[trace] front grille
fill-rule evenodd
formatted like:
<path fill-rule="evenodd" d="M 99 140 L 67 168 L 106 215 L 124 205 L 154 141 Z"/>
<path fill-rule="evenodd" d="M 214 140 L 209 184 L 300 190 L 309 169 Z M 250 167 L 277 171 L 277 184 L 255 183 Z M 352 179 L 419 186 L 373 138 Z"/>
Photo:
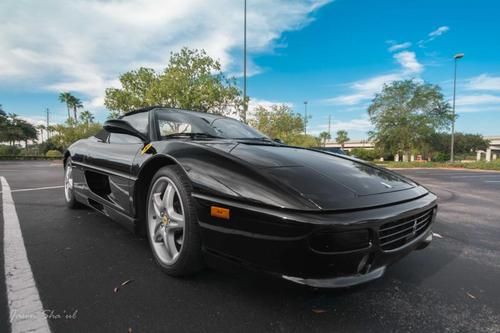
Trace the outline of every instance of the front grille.
<path fill-rule="evenodd" d="M 381 226 L 379 230 L 379 239 L 380 245 L 383 250 L 390 250 L 398 248 L 402 246 L 424 233 L 427 228 L 430 224 L 432 220 L 433 211 L 432 209 L 423 213 L 387 223 Z"/>

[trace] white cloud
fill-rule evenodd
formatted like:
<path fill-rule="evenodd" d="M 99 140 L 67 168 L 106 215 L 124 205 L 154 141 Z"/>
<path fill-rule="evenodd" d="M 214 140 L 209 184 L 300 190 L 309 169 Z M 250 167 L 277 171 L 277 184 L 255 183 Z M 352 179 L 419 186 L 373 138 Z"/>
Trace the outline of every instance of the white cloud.
<path fill-rule="evenodd" d="M 410 42 L 403 42 L 405 43 L 394 44 L 388 48 L 389 53 L 390 52 L 393 52 L 409 48 L 413 44 Z"/>
<path fill-rule="evenodd" d="M 334 119 L 332 122 L 331 127 L 332 136 L 334 137 L 336 132 L 339 130 L 353 131 L 362 132 L 367 132 L 373 129 L 373 127 L 370 121 L 366 116 L 361 118 L 357 118 L 346 121 L 339 121 Z M 310 133 L 314 135 L 319 135 L 319 133 L 323 131 L 328 130 L 328 124 L 322 124 L 311 128 Z"/>
<path fill-rule="evenodd" d="M 241 72 L 241 58 L 243 10 L 242 2 L 230 0 L 205 1 L 201 0 L 140 0 L 120 1 L 52 0 L 27 2 L 14 0 L 2 0 L 0 4 L 0 20 L 2 27 L 0 38 L 0 85 L 12 85 L 21 82 L 30 82 L 34 89 L 42 88 L 56 91 L 67 90 L 82 94 L 95 106 L 101 105 L 105 87 L 117 86 L 116 78 L 119 74 L 142 65 L 160 69 L 166 65 L 170 52 L 185 46 L 193 48 L 204 48 L 210 56 L 218 58 L 227 72 Z M 313 20 L 312 13 L 332 0 L 297 0 L 292 2 L 285 0 L 268 1 L 255 0 L 248 3 L 248 47 L 250 54 L 272 50 L 283 32 L 302 28 Z M 249 63 L 253 73 L 258 72 L 250 56 Z"/>
<path fill-rule="evenodd" d="M 442 26 L 433 31 L 428 34 L 429 37 L 435 37 L 433 38 L 440 36 L 450 30 L 451 29 L 447 26 Z"/>
<path fill-rule="evenodd" d="M 500 91 L 500 77 L 490 76 L 487 74 L 482 74 L 476 77 L 470 78 L 466 85 L 466 89 L 471 90 L 475 90 L 496 91 Z"/>
<path fill-rule="evenodd" d="M 347 94 L 341 95 L 324 100 L 325 103 L 335 105 L 356 105 L 369 99 L 373 98 L 376 93 L 381 91 L 384 84 L 390 84 L 391 82 L 407 78 L 413 78 L 423 71 L 423 65 L 419 63 L 414 52 L 406 51 L 401 51 L 393 56 L 401 67 L 397 72 L 375 76 L 364 80 L 354 82 L 349 85 L 351 92 Z"/>
<path fill-rule="evenodd" d="M 380 91 L 384 84 L 388 84 L 393 81 L 398 80 L 402 77 L 400 73 L 395 73 L 391 74 L 388 74 L 376 76 L 365 80 L 353 82 L 349 86 L 353 92 L 349 94 L 341 95 L 331 98 L 324 100 L 327 104 L 338 105 L 355 105 L 367 100 L 373 98 L 374 94 Z"/>
<path fill-rule="evenodd" d="M 354 119 L 347 121 L 333 121 L 333 127 L 337 130 L 343 129 L 344 130 L 348 131 L 352 130 L 357 131 L 368 131 L 372 129 L 373 129 L 373 127 L 369 119 L 365 118 L 360 118 L 358 119 Z"/>
<path fill-rule="evenodd" d="M 493 95 L 489 94 L 478 94 L 476 95 L 471 95 L 461 96 L 457 97 L 456 101 L 456 105 L 459 106 L 480 106 L 493 104 L 497 104 L 499 109 L 500 109 L 500 96 Z"/>
<path fill-rule="evenodd" d="M 407 51 L 404 51 L 397 53 L 393 56 L 399 64 L 403 67 L 404 71 L 415 74 L 419 73 L 423 70 L 423 66 L 417 61 L 416 56 L 414 52 Z"/>
<path fill-rule="evenodd" d="M 429 33 L 427 39 L 421 40 L 417 43 L 419 47 L 425 47 L 425 43 L 426 44 L 432 41 L 438 37 L 441 36 L 450 30 L 451 29 L 447 26 L 440 26 L 435 30 Z"/>
<path fill-rule="evenodd" d="M 262 106 L 266 108 L 270 108 L 274 105 L 286 105 L 290 107 L 293 107 L 293 103 L 289 102 L 277 101 L 264 100 L 264 99 L 251 98 L 248 105 L 248 109 L 251 111 L 255 110 L 258 106 Z"/>

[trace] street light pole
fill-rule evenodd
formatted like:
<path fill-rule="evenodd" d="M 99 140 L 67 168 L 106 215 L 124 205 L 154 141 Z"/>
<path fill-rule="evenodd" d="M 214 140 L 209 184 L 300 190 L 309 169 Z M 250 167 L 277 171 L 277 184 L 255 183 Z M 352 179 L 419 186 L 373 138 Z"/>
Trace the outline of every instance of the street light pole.
<path fill-rule="evenodd" d="M 46 127 L 47 137 L 47 141 L 50 137 L 49 126 L 49 112 L 50 114 L 49 108 L 46 108 Z"/>
<path fill-rule="evenodd" d="M 247 47 L 247 27 L 246 29 L 247 21 L 247 2 L 248 1 L 244 0 L 244 70 L 243 91 L 243 105 L 244 109 L 242 117 L 241 117 L 243 122 L 246 123 L 246 117 L 248 108 L 247 101 Z"/>
<path fill-rule="evenodd" d="M 456 89 L 457 65 L 458 58 L 459 59 L 460 59 L 464 57 L 464 53 L 459 53 L 454 56 L 454 77 L 453 94 L 453 98 L 452 113 L 453 117 L 452 121 L 451 138 L 451 145 L 450 162 L 454 162 L 454 141 L 455 121 L 455 109 Z"/>
<path fill-rule="evenodd" d="M 308 102 L 306 101 L 304 101 L 304 134 L 307 134 L 307 106 Z"/>

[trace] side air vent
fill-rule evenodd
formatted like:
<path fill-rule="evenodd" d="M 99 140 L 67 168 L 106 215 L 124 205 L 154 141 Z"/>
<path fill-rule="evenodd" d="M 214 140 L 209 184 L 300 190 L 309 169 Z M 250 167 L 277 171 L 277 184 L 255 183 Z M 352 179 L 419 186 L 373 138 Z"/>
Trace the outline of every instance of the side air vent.
<path fill-rule="evenodd" d="M 106 175 L 91 171 L 85 171 L 85 175 L 86 181 L 91 191 L 103 198 L 108 200 L 108 196 L 111 192 L 110 184 L 109 183 L 109 179 Z"/>

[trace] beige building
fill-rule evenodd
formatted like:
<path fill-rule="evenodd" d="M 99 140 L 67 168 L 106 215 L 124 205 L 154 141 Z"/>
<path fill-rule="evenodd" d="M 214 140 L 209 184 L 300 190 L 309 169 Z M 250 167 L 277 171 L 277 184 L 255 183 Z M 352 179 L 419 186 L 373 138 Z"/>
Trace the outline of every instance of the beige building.
<path fill-rule="evenodd" d="M 374 145 L 371 141 L 367 140 L 350 140 L 344 144 L 344 150 L 349 151 L 356 148 L 374 149 Z M 338 148 L 342 148 L 340 144 L 335 142 L 335 141 L 330 140 L 326 142 L 326 147 Z"/>
<path fill-rule="evenodd" d="M 480 150 L 476 152 L 477 154 L 477 160 L 481 160 L 481 159 L 484 154 L 486 161 L 489 161 L 497 159 L 500 155 L 500 135 L 496 136 L 485 136 L 484 138 L 490 141 L 490 146 L 485 150 L 487 151 Z"/>

